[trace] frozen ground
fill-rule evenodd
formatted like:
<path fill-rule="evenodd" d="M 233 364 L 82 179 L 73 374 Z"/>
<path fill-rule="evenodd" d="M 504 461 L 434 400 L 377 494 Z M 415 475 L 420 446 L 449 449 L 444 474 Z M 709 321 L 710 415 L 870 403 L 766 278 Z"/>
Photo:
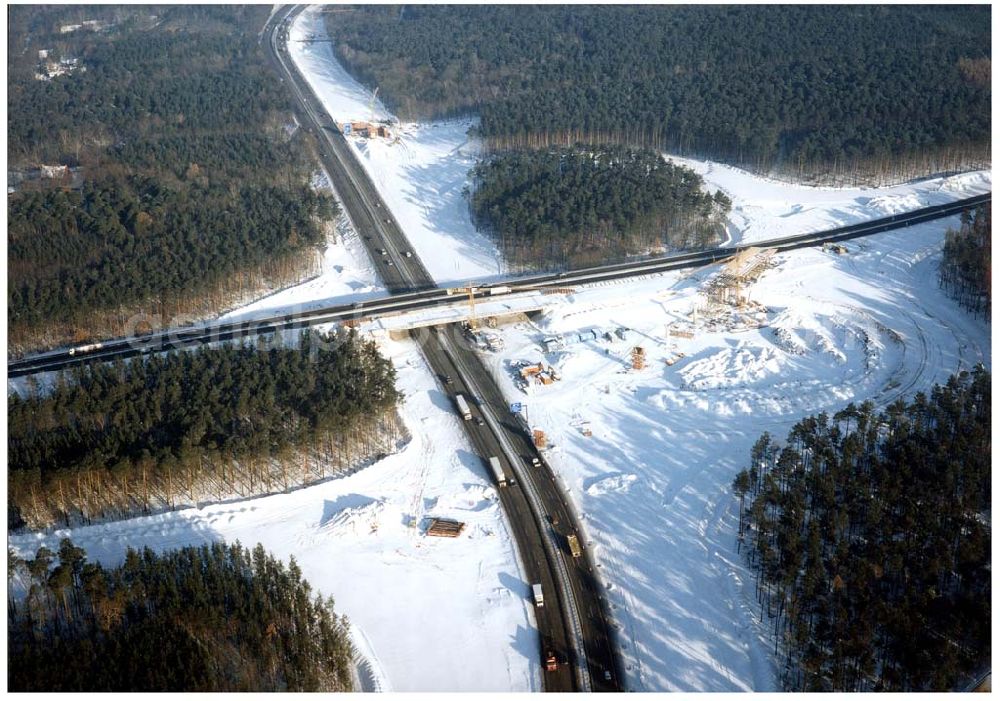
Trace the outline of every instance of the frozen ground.
<path fill-rule="evenodd" d="M 484 356 L 510 400 L 526 402 L 529 423 L 545 432 L 554 445 L 548 455 L 582 514 L 586 537 L 609 585 L 632 689 L 651 691 L 768 691 L 777 689 L 776 668 L 753 605 L 753 578 L 735 551 L 736 514 L 730 484 L 764 430 L 783 440 L 794 422 L 806 415 L 870 399 L 881 405 L 928 388 L 957 370 L 981 362 L 990 367 L 989 326 L 960 311 L 935 285 L 943 229 L 959 225 L 956 218 L 850 243 L 846 256 L 809 249 L 781 255 L 749 294 L 759 310 L 742 329 L 727 315 L 709 316 L 700 292 L 718 267 L 578 290 L 536 321 L 501 330 L 507 350 Z M 512 363 L 541 360 L 559 370 L 561 381 L 519 389 Z M 638 344 L 647 350 L 647 368 L 631 371 L 629 351 Z M 546 354 L 540 341 L 560 334 L 567 342 L 565 349 Z M 630 328 L 627 341 L 606 342 L 601 335 L 620 326 Z M 580 333 L 595 328 L 602 340 L 580 341 Z M 695 337 L 667 336 L 667 326 Z"/>
<path fill-rule="evenodd" d="M 728 488 L 758 435 L 765 430 L 782 439 L 801 416 L 871 398 L 881 404 L 930 386 L 958 368 L 991 361 L 988 326 L 969 317 L 936 288 L 935 273 L 943 231 L 954 219 L 851 242 L 845 257 L 810 249 L 782 255 L 749 296 L 764 307 L 760 329 L 711 331 L 688 317 L 712 269 L 581 289 L 574 295 L 544 297 L 551 310 L 535 324 L 503 329 L 507 351 L 488 360 L 509 396 L 527 402 L 529 419 L 554 441 L 551 459 L 584 516 L 584 529 L 609 586 L 633 690 L 773 690 L 777 683 L 769 645 L 753 614 L 752 579 L 734 551 L 735 505 Z M 294 554 L 315 587 L 336 597 L 338 611 L 352 617 L 355 642 L 371 663 L 372 688 L 399 690 L 538 690 L 537 634 L 515 554 L 484 470 L 465 443 L 453 412 L 412 345 L 388 344 L 408 400 L 403 415 L 414 438 L 406 450 L 348 478 L 287 494 L 73 531 L 71 535 L 97 559 L 117 563 L 126 544 L 163 548 L 220 537 L 263 544 L 282 558 Z M 489 242 L 471 230 L 460 193 L 478 147 L 466 141 L 464 121 L 435 125 L 401 125 L 399 143 L 356 144 L 364 164 L 436 280 L 488 279 L 500 269 Z M 732 239 L 747 242 L 846 224 L 990 190 L 988 171 L 870 190 L 805 187 L 771 181 L 719 164 L 677 159 L 704 175 L 710 190 L 722 188 L 733 198 Z M 347 248 L 328 249 L 325 276 L 236 312 L 240 314 L 375 293 L 380 289 L 360 244 L 346 231 Z M 370 94 L 335 64 L 328 43 L 291 43 L 293 55 L 335 117 L 367 119 Z M 544 359 L 560 368 L 563 380 L 525 396 L 512 381 L 508 361 L 540 359 L 542 337 L 621 325 L 633 330 L 627 343 L 578 342 Z M 404 517 L 426 513 L 468 520 L 471 529 L 457 541 L 426 538 L 404 526 Z M 649 365 L 641 372 L 626 372 L 626 347 L 645 346 Z M 310 10 L 292 27 L 293 40 L 323 29 Z M 694 339 L 664 337 L 670 325 L 697 330 Z M 37 536 L 13 538 L 10 544 L 33 552 Z M 376 101 L 376 119 L 389 116 Z"/>
<path fill-rule="evenodd" d="M 877 188 L 842 188 L 795 185 L 758 176 L 728 165 L 667 155 L 667 159 L 692 169 L 704 178 L 707 189 L 712 192 L 721 189 L 730 196 L 733 202 L 728 235 L 733 244 L 746 244 L 768 239 L 833 228 L 879 218 L 985 193 L 991 190 L 991 171 L 977 171 L 950 176 L 929 178 L 896 186 Z"/>
<path fill-rule="evenodd" d="M 366 687 L 386 691 L 540 691 L 537 633 L 529 600 L 530 587 L 523 577 L 499 504 L 481 461 L 466 444 L 450 401 L 437 387 L 430 372 L 412 343 L 388 347 L 399 372 L 399 388 L 407 395 L 402 414 L 413 439 L 403 451 L 349 477 L 284 494 L 186 510 L 96 526 L 9 538 L 9 545 L 29 557 L 43 544 L 55 550 L 60 538 L 68 536 L 87 550 L 88 558 L 113 566 L 122 560 L 127 546 L 160 550 L 224 539 L 252 546 L 258 542 L 285 561 L 293 555 L 313 588 L 334 597 L 337 612 L 351 618 L 353 639 L 365 659 L 361 673 Z M 423 518 L 430 516 L 455 518 L 468 524 L 457 540 L 422 535 Z"/>
<path fill-rule="evenodd" d="M 468 182 L 468 171 L 474 166 L 481 145 L 467 133 L 475 122 L 466 119 L 421 124 L 403 123 L 392 128 L 393 139 L 347 138 L 432 277 L 441 285 L 473 279 L 479 283 L 494 279 L 503 272 L 498 251 L 489 239 L 475 230 L 469 218 L 467 203 L 462 193 Z M 369 105 L 372 93 L 348 75 L 335 59 L 329 42 L 310 43 L 301 39 L 325 34 L 322 16 L 316 6 L 301 13 L 290 31 L 290 54 L 334 120 L 369 120 L 372 115 Z M 377 120 L 396 119 L 376 100 L 374 113 Z"/>

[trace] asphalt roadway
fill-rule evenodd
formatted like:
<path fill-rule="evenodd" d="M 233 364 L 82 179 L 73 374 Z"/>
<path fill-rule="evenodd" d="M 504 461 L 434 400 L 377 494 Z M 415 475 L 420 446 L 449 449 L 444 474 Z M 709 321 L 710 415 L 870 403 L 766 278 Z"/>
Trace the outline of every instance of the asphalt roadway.
<path fill-rule="evenodd" d="M 539 659 L 546 691 L 619 690 L 617 661 L 605 626 L 599 634 L 593 625 L 583 626 L 583 637 L 580 641 L 579 611 L 589 612 L 585 619 L 589 623 L 593 612 L 603 612 L 604 602 L 589 570 L 578 565 L 586 560 L 573 560 L 569 578 L 563 562 L 566 553 L 551 546 L 555 537 L 543 513 L 556 514 L 562 527 L 576 530 L 574 520 L 555 485 L 555 478 L 546 463 L 526 471 L 503 445 L 522 445 L 524 455 L 536 454 L 523 428 L 511 420 L 499 421 L 506 406 L 500 391 L 467 344 L 458 338 L 455 357 L 447 352 L 436 330 L 413 333 L 443 390 L 453 398 L 456 391 L 465 392 L 481 425 L 474 419 L 463 423 L 470 441 L 486 464 L 491 455 L 500 459 L 514 483 L 497 488 L 516 541 L 523 569 L 531 581 L 524 584 L 527 593 L 532 583 L 541 582 L 546 605 L 534 608 L 540 636 Z M 272 60 L 299 100 L 299 117 L 304 127 L 312 130 L 322 145 L 320 159 L 347 213 L 390 292 L 410 292 L 435 288 L 435 284 L 345 140 L 289 58 L 286 45 L 288 25 L 303 8 L 299 6 L 279 11 L 265 30 Z M 546 671 L 545 661 L 551 652 L 559 662 L 556 671 Z M 475 400 L 479 393 L 488 398 L 481 408 Z M 532 486 L 536 490 L 534 503 L 528 497 Z M 474 393 L 470 386 L 473 382 L 480 392 Z M 610 670 L 610 680 L 605 679 L 604 670 Z M 532 484 L 522 483 L 522 476 Z M 587 673 L 599 669 L 601 674 Z"/>

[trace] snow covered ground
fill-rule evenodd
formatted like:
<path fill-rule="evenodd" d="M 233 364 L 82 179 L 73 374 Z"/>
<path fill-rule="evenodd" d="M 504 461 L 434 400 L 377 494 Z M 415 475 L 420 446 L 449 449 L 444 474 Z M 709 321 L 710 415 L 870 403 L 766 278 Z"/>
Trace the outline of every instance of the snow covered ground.
<path fill-rule="evenodd" d="M 544 430 L 553 445 L 548 457 L 583 516 L 584 531 L 610 587 L 631 689 L 651 691 L 776 691 L 777 670 L 753 604 L 753 579 L 735 550 L 736 510 L 730 482 L 745 465 L 753 442 L 765 431 L 782 440 L 798 418 L 872 398 L 879 406 L 924 389 L 978 362 L 991 366 L 989 326 L 965 314 L 936 287 L 936 272 L 944 228 L 958 225 L 958 217 L 849 243 L 845 256 L 814 249 L 782 254 L 748 294 L 759 310 L 738 324 L 731 314 L 709 315 L 702 290 L 720 267 L 580 289 L 535 321 L 499 330 L 507 349 L 484 357 L 511 401 L 524 401 L 531 426 Z M 556 368 L 561 381 L 519 389 L 514 363 L 539 360 Z M 644 370 L 631 370 L 630 351 L 636 345 L 644 347 L 648 358 Z M 566 348 L 546 354 L 541 342 L 556 335 L 565 339 Z M 628 327 L 628 340 L 604 341 L 602 333 Z M 596 328 L 600 340 L 580 340 L 581 334 Z"/>
<path fill-rule="evenodd" d="M 709 191 L 723 190 L 733 201 L 729 230 L 730 241 L 734 244 L 750 244 L 758 241 L 843 226 L 945 203 L 991 191 L 991 171 L 977 171 L 949 176 L 929 178 L 896 186 L 876 188 L 844 188 L 797 185 L 765 178 L 726 164 L 688 159 L 667 154 L 669 160 L 692 169 L 702 176 Z"/>
<path fill-rule="evenodd" d="M 503 272 L 497 247 L 485 236 L 477 232 L 470 221 L 463 189 L 469 184 L 468 171 L 474 166 L 481 147 L 479 141 L 468 136 L 473 120 L 463 119 L 422 124 L 398 123 L 392 130 L 392 139 L 347 138 L 432 277 L 441 285 L 473 279 L 480 283 L 494 279 Z M 370 120 L 373 112 L 368 108 L 372 93 L 355 81 L 335 60 L 330 43 L 302 41 L 309 36 L 326 36 L 323 18 L 317 5 L 301 13 L 290 30 L 289 53 L 331 116 L 336 120 Z M 396 120 L 377 99 L 373 108 L 375 120 Z"/>
<path fill-rule="evenodd" d="M 529 584 L 524 578 L 495 493 L 481 460 L 469 449 L 449 399 L 440 391 L 414 344 L 391 344 L 387 349 L 398 369 L 400 389 L 407 395 L 402 415 L 413 438 L 402 451 L 348 477 L 287 493 L 106 524 L 9 538 L 9 545 L 30 558 L 42 544 L 56 550 L 60 539 L 67 536 L 86 549 L 89 558 L 111 566 L 122 561 L 127 547 L 161 550 L 224 539 L 252 546 L 258 542 L 286 562 L 293 555 L 313 588 L 334 597 L 336 611 L 351 618 L 354 643 L 365 658 L 362 676 L 368 689 L 387 691 L 540 691 L 541 670 Z M 427 516 L 454 518 L 468 524 L 458 539 L 426 537 L 421 531 Z"/>
<path fill-rule="evenodd" d="M 748 293 L 762 307 L 757 329 L 709 328 L 704 309 L 695 321 L 689 313 L 703 304 L 698 292 L 717 268 L 582 288 L 574 294 L 544 297 L 551 310 L 534 323 L 500 330 L 508 350 L 485 358 L 511 399 L 526 402 L 529 420 L 552 440 L 551 464 L 568 484 L 611 594 L 632 690 L 774 690 L 778 685 L 769 643 L 754 616 L 752 578 L 735 552 L 735 504 L 729 486 L 761 431 L 782 439 L 799 417 L 871 398 L 881 405 L 926 388 L 960 368 L 991 361 L 989 326 L 966 315 L 936 288 L 936 269 L 944 228 L 958 225 L 955 218 L 848 243 L 845 256 L 810 249 L 786 253 Z M 353 619 L 355 642 L 371 664 L 374 689 L 538 691 L 541 677 L 528 589 L 484 468 L 466 444 L 451 407 L 412 344 L 385 342 L 408 400 L 402 414 L 414 439 L 401 451 L 348 478 L 285 494 L 76 530 L 67 534 L 102 562 L 118 563 L 126 545 L 165 548 L 220 538 L 259 542 L 282 558 L 294 555 L 314 587 L 336 598 L 337 610 Z M 494 246 L 470 226 L 461 192 L 479 147 L 467 137 L 468 121 L 398 126 L 399 142 L 352 142 L 413 246 L 437 281 L 487 280 L 502 272 Z M 723 165 L 676 159 L 703 174 L 709 190 L 722 189 L 733 199 L 731 239 L 743 243 L 851 223 L 976 194 L 992 188 L 988 171 L 877 189 L 815 188 L 775 182 Z M 321 277 L 234 312 L 232 316 L 359 298 L 382 290 L 356 236 L 342 229 L 343 244 L 329 246 Z M 292 27 L 291 53 L 335 118 L 369 119 L 369 94 L 334 61 L 329 44 L 296 41 L 324 31 L 318 15 L 310 9 Z M 563 380 L 525 395 L 515 384 L 509 362 L 542 359 L 559 368 Z M 404 524 L 429 513 L 467 521 L 470 529 L 457 541 L 426 538 Z M 543 357 L 542 338 L 619 326 L 631 328 L 628 342 L 578 341 Z M 68 533 L 10 539 L 26 555 Z M 627 371 L 627 349 L 641 344 L 649 355 L 645 371 Z M 667 325 L 694 332 L 694 338 L 666 337 Z M 376 101 L 376 119 L 391 117 Z"/>

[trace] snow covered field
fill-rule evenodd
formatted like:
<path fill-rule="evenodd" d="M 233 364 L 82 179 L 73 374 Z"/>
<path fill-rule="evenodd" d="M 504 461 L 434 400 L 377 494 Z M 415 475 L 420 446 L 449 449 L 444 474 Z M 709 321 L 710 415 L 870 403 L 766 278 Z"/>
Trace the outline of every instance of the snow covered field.
<path fill-rule="evenodd" d="M 799 185 L 768 179 L 728 165 L 667 155 L 669 160 L 692 169 L 703 177 L 707 189 L 711 192 L 721 189 L 733 200 L 729 229 L 730 241 L 734 244 L 751 244 L 758 241 L 844 226 L 953 201 L 991 191 L 991 171 L 977 171 L 949 176 L 929 178 L 896 186 L 877 188 L 842 188 Z"/>
<path fill-rule="evenodd" d="M 336 611 L 351 618 L 353 639 L 366 661 L 361 671 L 366 689 L 386 691 L 540 691 L 537 632 L 530 602 L 530 586 L 523 576 L 495 493 L 481 460 L 469 449 L 449 399 L 437 387 L 432 375 L 412 343 L 387 347 L 397 367 L 400 389 L 407 395 L 402 414 L 413 439 L 400 451 L 353 475 L 289 493 L 56 532 L 10 537 L 9 545 L 30 558 L 42 544 L 56 551 L 59 539 L 67 536 L 86 550 L 89 558 L 112 566 L 122 561 L 127 546 L 160 550 L 224 539 L 252 546 L 258 542 L 285 561 L 293 555 L 313 588 L 334 597 Z M 458 539 L 423 536 L 424 518 L 429 516 L 453 518 L 468 524 Z"/>
<path fill-rule="evenodd" d="M 474 166 L 480 150 L 480 143 L 466 134 L 475 122 L 465 119 L 422 124 L 406 123 L 393 126 L 391 139 L 347 138 L 430 274 L 441 285 L 470 280 L 482 283 L 497 278 L 503 271 L 498 250 L 489 239 L 475 230 L 469 218 L 467 204 L 462 193 L 468 182 L 468 171 Z M 302 12 L 290 30 L 289 53 L 331 116 L 336 120 L 368 120 L 373 116 L 368 104 L 372 94 L 351 77 L 335 60 L 330 42 L 310 43 L 301 39 L 326 34 L 320 7 L 315 6 Z M 395 119 L 377 99 L 373 112 L 376 120 Z"/>
<path fill-rule="evenodd" d="M 528 418 L 555 443 L 550 456 L 584 518 L 583 529 L 609 586 L 632 690 L 774 690 L 778 685 L 770 644 L 754 616 L 752 579 L 735 552 L 735 504 L 729 485 L 763 430 L 781 439 L 802 416 L 871 398 L 881 405 L 914 393 L 977 361 L 991 366 L 989 326 L 968 316 L 936 288 L 936 268 L 944 229 L 957 225 L 957 217 L 848 243 L 845 256 L 809 249 L 782 255 L 749 294 L 762 307 L 759 328 L 710 328 L 704 310 L 692 321 L 702 287 L 718 268 L 584 288 L 569 296 L 545 296 L 551 310 L 534 323 L 501 329 L 507 350 L 486 358 L 509 398 L 527 403 Z M 411 343 L 385 343 L 408 399 L 402 413 L 413 439 L 404 450 L 350 477 L 285 494 L 9 541 L 25 555 L 68 534 L 95 559 L 116 564 L 127 546 L 166 548 L 218 538 L 263 544 L 283 559 L 293 554 L 315 588 L 335 597 L 337 610 L 352 618 L 355 642 L 371 665 L 370 687 L 385 690 L 540 690 L 537 634 L 513 545 L 484 469 L 467 445 L 451 407 Z M 488 280 L 502 272 L 495 247 L 470 226 L 461 192 L 479 147 L 466 136 L 469 121 L 399 126 L 400 142 L 353 142 L 367 170 L 436 281 Z M 676 159 L 703 174 L 710 191 L 722 187 L 733 199 L 730 238 L 742 243 L 841 225 L 985 192 L 992 187 L 988 171 L 880 189 L 814 188 L 775 182 L 723 165 Z M 370 296 L 383 291 L 355 233 L 340 229 L 341 241 L 328 247 L 321 277 L 234 312 L 229 318 Z M 324 30 L 317 14 L 307 10 L 292 28 L 291 53 L 335 118 L 369 118 L 369 94 L 334 61 L 329 44 L 295 41 Z M 526 395 L 514 384 L 511 361 L 540 359 L 559 368 L 562 380 Z M 405 524 L 428 514 L 468 521 L 468 531 L 458 540 L 426 538 Z M 542 338 L 629 327 L 628 342 L 574 341 L 557 353 L 542 355 Z M 649 355 L 645 371 L 626 371 L 627 348 L 641 344 Z M 666 337 L 667 325 L 694 333 L 694 338 Z M 376 118 L 390 117 L 377 101 Z"/>
<path fill-rule="evenodd" d="M 924 389 L 980 361 L 991 367 L 989 326 L 965 314 L 937 288 L 935 275 L 944 228 L 959 225 L 956 218 L 850 243 L 844 256 L 813 249 L 782 254 L 748 294 L 760 311 L 740 327 L 730 314 L 708 315 L 702 290 L 719 265 L 691 273 L 656 276 L 634 282 L 581 289 L 537 320 L 499 331 L 507 347 L 501 354 L 484 356 L 510 400 L 526 402 L 528 420 L 554 443 L 548 457 L 583 516 L 584 530 L 610 588 L 632 689 L 651 691 L 764 691 L 777 689 L 776 668 L 753 605 L 753 578 L 735 551 L 736 505 L 729 484 L 746 463 L 752 443 L 765 431 L 782 440 L 798 418 L 870 399 L 881 406 Z M 529 385 L 527 394 L 518 387 L 515 362 L 542 361 L 556 369 L 562 380 L 550 385 Z M 646 369 L 631 370 L 630 349 L 638 344 L 647 351 Z M 541 340 L 561 335 L 567 346 L 546 354 Z M 628 327 L 627 340 L 605 341 L 602 333 Z M 595 328 L 601 340 L 579 340 L 582 333 Z M 667 326 L 692 338 L 667 333 Z"/>

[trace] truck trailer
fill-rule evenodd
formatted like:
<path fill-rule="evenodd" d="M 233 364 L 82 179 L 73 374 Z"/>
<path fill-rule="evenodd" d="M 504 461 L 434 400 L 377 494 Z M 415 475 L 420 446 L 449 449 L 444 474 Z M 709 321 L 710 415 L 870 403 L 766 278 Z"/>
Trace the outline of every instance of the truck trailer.
<path fill-rule="evenodd" d="M 541 584 L 540 583 L 536 583 L 532 585 L 533 594 L 536 607 L 544 607 L 544 602 Z"/>
<path fill-rule="evenodd" d="M 462 394 L 456 393 L 455 396 L 455 400 L 459 413 L 465 421 L 471 420 L 472 416 L 470 408 L 465 398 Z"/>
<path fill-rule="evenodd" d="M 507 485 L 507 478 L 498 458 L 496 457 L 490 457 L 488 460 L 490 467 L 499 486 L 504 487 Z"/>
<path fill-rule="evenodd" d="M 582 554 L 582 550 L 577 537 L 574 533 L 567 536 L 567 540 L 571 553 L 574 558 L 579 558 Z"/>

